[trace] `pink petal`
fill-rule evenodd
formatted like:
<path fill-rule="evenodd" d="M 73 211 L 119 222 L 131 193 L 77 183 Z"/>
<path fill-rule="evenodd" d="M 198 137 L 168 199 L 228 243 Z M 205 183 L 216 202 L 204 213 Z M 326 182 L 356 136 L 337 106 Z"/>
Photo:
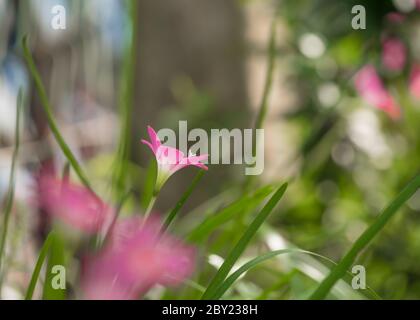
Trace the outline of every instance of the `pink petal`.
<path fill-rule="evenodd" d="M 410 82 L 409 84 L 410 92 L 414 98 L 420 99 L 420 65 L 418 64 L 417 64 L 412 67 L 412 68 L 410 76 Z"/>
<path fill-rule="evenodd" d="M 188 159 L 188 163 L 191 165 L 201 168 L 205 170 L 208 170 L 208 167 L 202 163 L 200 162 L 203 161 L 204 161 L 208 159 L 208 155 L 206 153 L 205 155 L 195 156 L 190 156 L 186 159 Z"/>
<path fill-rule="evenodd" d="M 355 76 L 355 86 L 360 96 L 364 99 L 370 104 L 386 112 L 391 118 L 395 119 L 399 118 L 401 112 L 400 108 L 396 103 L 394 99 L 384 87 L 381 79 L 377 73 L 374 67 L 370 65 L 366 65 L 360 70 L 359 70 Z"/>
<path fill-rule="evenodd" d="M 43 175 L 40 180 L 40 204 L 47 210 L 48 214 L 66 225 L 81 231 L 91 234 L 99 232 L 105 224 L 110 219 L 113 214 L 111 208 L 104 203 L 91 193 L 91 191 L 82 186 L 76 185 L 70 182 L 60 180 L 48 175 Z"/>
<path fill-rule="evenodd" d="M 161 223 L 153 217 L 145 222 L 137 216 L 118 221 L 111 234 L 110 242 L 104 247 L 100 253 L 86 260 L 82 272 L 82 288 L 86 298 L 127 299 L 133 299 L 143 294 L 153 286 L 159 283 L 165 285 L 175 285 L 181 282 L 193 272 L 195 256 L 193 249 L 184 245 L 179 241 L 166 233 L 160 233 Z"/>
<path fill-rule="evenodd" d="M 157 135 L 157 134 L 154 129 L 150 126 L 148 126 L 148 133 L 151 141 L 152 147 L 153 145 L 152 149 L 156 154 L 156 150 L 161 146 L 161 143 Z"/>
<path fill-rule="evenodd" d="M 405 15 L 402 14 L 398 12 L 391 12 L 387 14 L 386 17 L 387 20 L 392 23 L 400 23 L 404 22 L 406 18 Z"/>
<path fill-rule="evenodd" d="M 184 153 L 176 148 L 164 146 L 160 146 L 157 151 L 156 156 L 157 160 L 159 164 L 166 165 L 170 168 L 179 164 L 183 161 L 184 157 Z"/>
<path fill-rule="evenodd" d="M 156 152 L 154 148 L 150 142 L 146 140 L 142 139 L 141 142 L 149 147 L 152 151 L 154 153 Z"/>
<path fill-rule="evenodd" d="M 382 61 L 384 66 L 388 69 L 392 71 L 400 71 L 404 68 L 406 61 L 406 54 L 407 56 L 406 48 L 403 42 L 397 38 L 388 38 L 383 41 L 382 46 Z"/>

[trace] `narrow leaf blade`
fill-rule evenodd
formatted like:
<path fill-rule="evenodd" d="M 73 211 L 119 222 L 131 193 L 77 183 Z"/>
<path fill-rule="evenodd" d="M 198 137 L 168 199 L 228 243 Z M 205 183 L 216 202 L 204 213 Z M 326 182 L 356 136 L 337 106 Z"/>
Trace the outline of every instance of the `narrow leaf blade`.
<path fill-rule="evenodd" d="M 320 284 L 308 299 L 317 300 L 324 299 L 338 280 L 343 277 L 347 269 L 349 269 L 354 262 L 361 251 L 374 239 L 406 201 L 408 201 L 420 187 L 420 173 L 410 182 L 406 186 L 390 204 L 362 234 L 356 241 L 340 262 L 332 269 L 330 273 Z"/>
<path fill-rule="evenodd" d="M 260 227 L 277 204 L 283 196 L 287 188 L 287 182 L 278 188 L 278 189 L 268 202 L 259 213 L 252 222 L 246 230 L 243 235 L 229 254 L 222 265 L 213 278 L 202 297 L 202 299 L 208 299 L 215 294 L 216 291 L 220 284 L 223 282 L 237 260 L 245 250 L 249 243 Z"/>
<path fill-rule="evenodd" d="M 30 300 L 32 299 L 35 288 L 38 281 L 42 266 L 45 260 L 50 248 L 53 237 L 54 236 L 51 232 L 47 237 L 40 251 L 34 270 L 32 274 L 30 282 L 25 296 L 25 300 Z"/>
<path fill-rule="evenodd" d="M 195 189 L 197 185 L 205 174 L 205 171 L 201 170 L 200 170 L 193 180 L 191 184 L 181 197 L 181 198 L 177 203 L 171 212 L 170 212 L 165 221 L 162 228 L 162 231 L 166 231 L 178 213 L 190 196 Z"/>

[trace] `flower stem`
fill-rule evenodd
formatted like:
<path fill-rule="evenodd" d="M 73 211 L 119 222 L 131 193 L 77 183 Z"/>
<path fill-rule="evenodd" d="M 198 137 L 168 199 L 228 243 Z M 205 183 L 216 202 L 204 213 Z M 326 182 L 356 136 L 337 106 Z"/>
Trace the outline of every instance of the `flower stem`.
<path fill-rule="evenodd" d="M 27 289 L 26 295 L 25 296 L 25 300 L 31 300 L 40 274 L 42 266 L 46 258 L 53 240 L 54 234 L 55 233 L 51 232 L 50 233 L 47 237 L 42 247 L 37 261 L 33 272 L 31 278 L 30 283 Z"/>
<path fill-rule="evenodd" d="M 265 79 L 263 92 L 257 116 L 256 117 L 254 125 L 254 130 L 262 129 L 265 121 L 268 109 L 268 102 L 270 94 L 272 88 L 274 72 L 276 67 L 276 57 L 277 53 L 276 42 L 276 32 L 277 14 L 277 10 L 273 18 L 271 25 L 270 33 L 267 51 L 267 66 L 266 75 Z M 243 188 L 245 192 L 247 192 L 252 189 L 252 184 L 254 177 L 253 175 L 248 175 L 245 180 Z M 255 138 L 252 145 L 252 154 L 256 154 L 257 146 L 257 139 Z"/>
<path fill-rule="evenodd" d="M 155 202 L 157 198 L 157 194 L 154 194 L 150 200 L 144 215 L 144 222 L 146 222 L 149 217 L 154 206 Z"/>
<path fill-rule="evenodd" d="M 123 63 L 122 77 L 120 87 L 120 111 L 121 117 L 120 132 L 117 155 L 114 166 L 113 179 L 113 187 L 118 198 L 123 196 L 128 176 L 127 162 L 129 161 L 131 152 L 130 148 L 131 140 L 132 116 L 133 110 L 136 75 L 135 74 L 138 51 L 139 26 L 138 11 L 138 0 L 129 0 L 128 4 L 130 19 L 131 38 L 129 40 L 129 45 L 127 46 Z"/>
<path fill-rule="evenodd" d="M 28 67 L 30 73 L 34 81 L 34 83 L 40 98 L 41 104 L 44 110 L 47 120 L 49 126 L 52 132 L 55 139 L 77 175 L 83 184 L 90 190 L 94 193 L 90 183 L 82 168 L 78 162 L 76 158 L 62 136 L 52 112 L 52 110 L 45 88 L 40 75 L 37 69 L 34 61 L 27 44 L 27 37 L 25 36 L 22 42 L 23 51 L 23 55 Z"/>
<path fill-rule="evenodd" d="M 15 130 L 15 144 L 14 151 L 12 157 L 12 162 L 10 170 L 9 183 L 9 187 L 7 195 L 2 228 L 2 233 L 0 241 L 0 292 L 1 290 L 3 277 L 4 275 L 3 261 L 5 253 L 6 242 L 8 233 L 9 222 L 13 204 L 15 189 L 15 180 L 17 160 L 19 151 L 20 137 L 19 135 L 20 131 L 20 119 L 24 101 L 23 100 L 23 94 L 22 90 L 19 90 L 17 101 L 16 121 Z"/>
<path fill-rule="evenodd" d="M 184 193 L 181 198 L 177 203 L 176 205 L 169 214 L 164 222 L 163 226 L 162 227 L 162 232 L 166 231 L 185 203 L 190 196 L 205 173 L 205 171 L 201 170 L 200 170 L 189 187 Z"/>

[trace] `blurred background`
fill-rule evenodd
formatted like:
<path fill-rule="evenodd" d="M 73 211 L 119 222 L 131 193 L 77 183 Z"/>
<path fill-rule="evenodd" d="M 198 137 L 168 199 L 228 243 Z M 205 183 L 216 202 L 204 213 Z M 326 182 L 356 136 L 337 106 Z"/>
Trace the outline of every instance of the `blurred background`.
<path fill-rule="evenodd" d="M 262 102 L 268 74 L 272 74 L 267 99 L 267 114 L 263 126 L 265 130 L 265 169 L 262 175 L 254 178 L 255 186 L 291 180 L 286 197 L 273 215 L 254 250 L 273 249 L 286 242 L 321 254 L 337 261 L 361 233 L 398 192 L 420 169 L 420 85 L 413 84 L 414 69 L 420 61 L 420 2 L 413 0 L 372 1 L 282 0 L 138 0 L 131 6 L 123 0 L 0 0 L 0 202 L 3 206 L 8 187 L 10 164 L 13 151 L 16 102 L 19 87 L 25 90 L 26 100 L 17 173 L 16 196 L 7 251 L 8 269 L 2 294 L 3 298 L 21 298 L 45 233 L 46 219 L 30 202 L 37 193 L 35 174 L 50 165 L 60 171 L 66 162 L 48 128 L 40 101 L 22 57 L 21 38 L 27 34 L 35 62 L 40 72 L 62 133 L 100 192 L 113 198 L 109 186 L 121 136 L 131 136 L 120 163 L 127 173 L 120 182 L 122 190 L 128 185 L 136 191 L 130 202 L 131 209 L 140 211 L 144 200 L 143 183 L 152 155 L 139 141 L 146 136 L 146 127 L 178 129 L 178 121 L 187 119 L 189 129 L 252 128 Z M 384 299 L 420 299 L 420 191 L 408 203 L 360 258 L 358 263 L 366 267 L 367 283 Z M 316 265 L 313 261 L 303 260 L 293 268 L 281 266 L 258 269 L 232 293 L 232 298 L 251 298 L 294 299 L 304 297 L 317 274 L 306 267 Z M 236 165 L 213 165 L 184 209 L 185 219 L 177 229 L 180 234 L 198 219 L 202 206 L 221 195 L 241 194 L 245 178 L 243 167 Z M 401 110 L 401 117 L 396 119 L 372 105 L 354 89 L 354 76 L 364 65 L 372 65 Z M 157 204 L 158 211 L 164 212 L 172 208 L 196 172 L 188 169 L 184 174 L 175 175 L 162 192 Z M 66 10 L 66 30 L 51 29 L 51 8 L 61 4 Z M 366 29 L 352 29 L 353 5 L 363 5 L 366 10 Z M 387 49 L 385 44 L 388 39 L 398 40 L 397 48 Z M 132 115 L 126 118 L 123 106 L 132 103 Z M 124 87 L 124 80 L 132 76 L 134 87 Z M 233 234 L 236 229 L 233 220 L 225 225 Z M 221 246 L 218 255 L 228 249 Z M 185 214 L 193 209 L 196 216 Z M 217 265 L 217 254 L 212 260 Z M 266 292 L 267 286 L 275 286 Z"/>

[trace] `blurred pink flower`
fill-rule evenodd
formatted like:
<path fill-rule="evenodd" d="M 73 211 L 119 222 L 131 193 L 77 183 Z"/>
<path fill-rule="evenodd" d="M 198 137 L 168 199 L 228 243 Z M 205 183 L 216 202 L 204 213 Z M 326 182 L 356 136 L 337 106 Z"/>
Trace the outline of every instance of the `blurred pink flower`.
<path fill-rule="evenodd" d="M 179 170 L 185 167 L 190 166 L 195 166 L 205 170 L 209 169 L 200 161 L 204 161 L 208 158 L 208 154 L 197 156 L 193 155 L 185 157 L 183 153 L 179 150 L 175 148 L 162 145 L 156 133 L 152 127 L 148 126 L 148 131 L 150 142 L 145 140 L 140 140 L 145 144 L 149 146 L 149 147 L 155 155 L 157 162 L 158 166 L 158 170 L 156 186 L 157 190 L 159 190 L 170 176 Z"/>
<path fill-rule="evenodd" d="M 111 236 L 108 242 L 99 254 L 86 260 L 82 272 L 82 288 L 86 299 L 134 299 L 138 298 L 156 284 L 168 285 L 176 285 L 180 283 L 193 272 L 194 264 L 194 250 L 184 245 L 174 238 L 160 232 L 160 223 L 153 218 L 145 221 L 138 217 L 118 221 L 111 232 Z"/>
<path fill-rule="evenodd" d="M 420 99 L 420 66 L 419 64 L 415 64 L 412 68 L 410 76 L 410 81 L 409 86 L 410 92 L 412 96 L 418 99 Z"/>
<path fill-rule="evenodd" d="M 400 71 L 404 68 L 406 61 L 406 54 L 407 56 L 406 48 L 403 42 L 397 38 L 386 38 L 382 43 L 382 62 L 384 66 L 388 69 L 392 71 Z"/>
<path fill-rule="evenodd" d="M 392 23 L 401 23 L 405 21 L 406 17 L 405 15 L 398 12 L 391 12 L 387 14 L 386 17 L 387 20 Z"/>
<path fill-rule="evenodd" d="M 93 234 L 99 232 L 107 220 L 112 214 L 110 208 L 108 207 L 89 190 L 85 187 L 74 184 L 68 181 L 64 181 L 56 178 L 51 175 L 43 175 L 40 179 L 40 205 L 44 207 L 50 216 L 68 226 L 72 228 L 89 234 Z"/>
<path fill-rule="evenodd" d="M 391 118 L 396 119 L 400 117 L 401 112 L 400 107 L 396 103 L 393 98 L 385 88 L 380 78 L 375 69 L 372 65 L 367 65 L 360 69 L 355 76 L 355 86 L 360 96 L 364 99 L 370 104 L 386 112 Z"/>

